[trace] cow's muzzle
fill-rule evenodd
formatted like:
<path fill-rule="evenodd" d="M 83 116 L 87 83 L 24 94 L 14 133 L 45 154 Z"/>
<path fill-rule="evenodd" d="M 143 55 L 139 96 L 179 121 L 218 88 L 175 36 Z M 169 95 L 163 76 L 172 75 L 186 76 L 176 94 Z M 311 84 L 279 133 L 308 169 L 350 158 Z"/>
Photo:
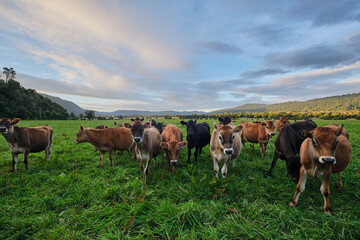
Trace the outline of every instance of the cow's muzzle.
<path fill-rule="evenodd" d="M 177 164 L 177 160 L 170 160 L 170 165 L 172 166 L 176 166 Z"/>
<path fill-rule="evenodd" d="M 0 133 L 7 133 L 8 131 L 9 130 L 5 127 L 1 127 L 0 129 Z"/>
<path fill-rule="evenodd" d="M 142 141 L 142 138 L 140 137 L 135 137 L 133 138 L 134 142 L 138 143 Z"/>
<path fill-rule="evenodd" d="M 276 134 L 273 132 L 269 134 L 272 136 L 274 136 Z"/>
<path fill-rule="evenodd" d="M 229 155 L 234 153 L 234 152 L 233 148 L 225 148 L 224 151 L 224 153 Z"/>
<path fill-rule="evenodd" d="M 329 156 L 322 156 L 319 158 L 319 162 L 323 164 L 329 164 L 333 165 L 336 164 L 336 160 L 335 157 Z"/>

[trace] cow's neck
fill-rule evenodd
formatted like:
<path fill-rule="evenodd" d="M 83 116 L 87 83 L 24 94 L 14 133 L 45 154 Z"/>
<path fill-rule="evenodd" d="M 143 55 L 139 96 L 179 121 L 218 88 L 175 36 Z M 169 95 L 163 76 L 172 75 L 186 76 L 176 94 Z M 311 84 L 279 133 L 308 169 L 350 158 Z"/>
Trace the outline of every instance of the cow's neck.
<path fill-rule="evenodd" d="M 11 127 L 6 134 L 2 134 L 5 139 L 8 143 L 14 143 L 15 141 L 15 130 L 14 128 L 16 127 Z M 16 128 L 18 128 L 17 126 Z"/>
<path fill-rule="evenodd" d="M 84 129 L 84 131 L 88 139 L 88 142 L 95 146 L 96 144 L 96 140 L 98 135 L 98 131 L 94 131 L 91 129 Z"/>

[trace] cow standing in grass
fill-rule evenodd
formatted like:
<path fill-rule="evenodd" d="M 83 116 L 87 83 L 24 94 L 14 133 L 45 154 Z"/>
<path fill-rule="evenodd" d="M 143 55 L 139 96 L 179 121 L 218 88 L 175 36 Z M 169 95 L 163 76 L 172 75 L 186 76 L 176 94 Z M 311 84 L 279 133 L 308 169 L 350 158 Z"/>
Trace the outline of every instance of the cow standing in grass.
<path fill-rule="evenodd" d="M 223 177 L 225 178 L 227 174 L 229 160 L 233 160 L 233 166 L 235 166 L 235 158 L 240 154 L 241 148 L 241 139 L 238 133 L 242 130 L 243 126 L 241 125 L 234 127 L 227 125 L 220 124 L 219 127 L 214 121 L 214 129 L 212 133 L 210 144 L 211 157 L 213 161 L 214 167 L 214 172 L 217 178 L 218 177 L 219 167 L 219 163 L 224 159 L 224 164 L 221 171 Z"/>
<path fill-rule="evenodd" d="M 129 150 L 133 144 L 132 135 L 130 130 L 123 127 L 116 128 L 94 129 L 89 128 L 85 129 L 81 125 L 77 133 L 77 137 L 74 142 L 76 144 L 86 142 L 88 142 L 93 145 L 96 149 L 100 151 L 100 162 L 98 166 L 99 168 L 102 167 L 103 158 L 105 153 L 109 151 L 109 157 L 111 166 L 114 166 L 113 158 L 113 154 L 115 150 Z"/>
<path fill-rule="evenodd" d="M 158 130 L 151 126 L 150 122 L 142 123 L 143 119 L 137 119 L 133 119 L 132 124 L 124 123 L 124 127 L 130 128 L 133 136 L 133 140 L 135 145 L 135 149 L 136 157 L 140 164 L 142 174 L 143 184 L 147 181 L 148 177 L 149 167 L 151 161 L 154 157 L 154 162 L 161 151 L 160 144 L 161 140 L 161 136 Z M 144 160 L 147 163 L 144 166 Z"/>
<path fill-rule="evenodd" d="M 210 134 L 210 127 L 206 122 L 200 123 L 197 124 L 197 120 L 193 121 L 193 120 L 186 121 L 188 122 L 183 121 L 179 122 L 183 125 L 186 125 L 187 135 L 186 140 L 187 138 L 188 148 L 188 160 L 187 162 L 189 165 L 191 156 L 191 151 L 194 147 L 195 149 L 195 154 L 194 152 L 195 159 L 196 164 L 197 162 L 198 152 L 200 156 L 202 150 L 202 148 L 209 144 L 210 142 L 211 135 Z"/>
<path fill-rule="evenodd" d="M 300 176 L 295 195 L 289 204 L 294 207 L 298 204 L 299 195 L 304 191 L 308 174 L 314 178 L 318 176 L 323 175 L 321 188 L 320 189 L 324 199 L 324 209 L 325 213 L 331 213 L 331 209 L 329 201 L 330 190 L 329 186 L 330 178 L 332 173 L 337 173 L 338 175 L 337 187 L 340 191 L 342 187 L 341 178 L 341 172 L 347 168 L 350 162 L 351 151 L 352 149 L 350 144 L 343 130 L 343 125 L 342 125 L 335 128 L 334 126 L 318 127 L 311 131 L 308 138 L 302 143 L 300 151 L 300 157 L 302 165 L 300 169 Z"/>
<path fill-rule="evenodd" d="M 186 146 L 187 142 L 183 141 L 183 134 L 182 132 L 176 125 L 172 124 L 168 124 L 166 127 L 165 126 L 161 135 L 162 137 L 162 141 L 160 145 L 162 149 L 164 149 L 166 156 L 167 161 L 169 165 L 172 169 L 173 173 L 175 173 L 175 168 L 178 162 L 178 158 L 180 153 L 180 150 Z"/>
<path fill-rule="evenodd" d="M 53 139 L 53 129 L 48 125 L 36 127 L 22 127 L 14 126 L 20 121 L 19 117 L 12 120 L 8 118 L 0 118 L 0 132 L 4 137 L 8 143 L 12 153 L 13 166 L 12 171 L 15 172 L 16 170 L 18 158 L 18 154 L 23 153 L 24 155 L 24 163 L 27 170 L 28 168 L 28 163 L 29 153 L 33 153 L 38 152 L 45 151 L 45 160 L 48 161 L 50 160 L 51 147 Z"/>

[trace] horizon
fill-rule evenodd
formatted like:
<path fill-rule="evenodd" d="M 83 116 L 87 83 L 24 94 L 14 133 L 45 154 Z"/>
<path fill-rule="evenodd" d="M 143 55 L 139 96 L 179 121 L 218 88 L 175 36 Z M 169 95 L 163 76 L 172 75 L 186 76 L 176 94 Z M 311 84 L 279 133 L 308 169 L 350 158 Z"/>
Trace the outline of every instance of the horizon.
<path fill-rule="evenodd" d="M 17 73 L 16 79 L 22 86 L 75 103 L 84 109 L 105 112 L 121 110 L 152 111 L 214 111 L 249 104 L 274 104 L 292 101 L 302 101 L 354 93 L 354 89 L 360 89 L 360 58 L 360 2 L 355 0 L 341 1 L 280 1 L 272 5 L 263 0 L 187 2 L 179 1 L 153 1 L 149 3 L 138 1 L 123 2 L 119 1 L 104 2 L 90 1 L 56 1 L 46 2 L 4 0 L 0 6 L 0 44 L 0 64 L 4 67 L 13 67 Z"/>

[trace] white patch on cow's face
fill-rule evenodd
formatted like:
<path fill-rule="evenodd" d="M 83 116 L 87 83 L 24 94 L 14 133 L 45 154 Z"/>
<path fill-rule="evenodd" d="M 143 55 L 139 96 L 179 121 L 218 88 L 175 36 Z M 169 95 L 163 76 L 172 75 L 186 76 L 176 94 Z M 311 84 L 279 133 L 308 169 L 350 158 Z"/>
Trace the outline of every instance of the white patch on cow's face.
<path fill-rule="evenodd" d="M 223 153 L 224 151 L 224 154 L 230 155 L 234 153 L 234 152 L 233 148 L 224 148 Z"/>
<path fill-rule="evenodd" d="M 336 164 L 336 160 L 335 157 L 331 156 L 320 156 L 319 158 L 319 162 L 323 164 L 334 164 L 332 165 Z"/>

